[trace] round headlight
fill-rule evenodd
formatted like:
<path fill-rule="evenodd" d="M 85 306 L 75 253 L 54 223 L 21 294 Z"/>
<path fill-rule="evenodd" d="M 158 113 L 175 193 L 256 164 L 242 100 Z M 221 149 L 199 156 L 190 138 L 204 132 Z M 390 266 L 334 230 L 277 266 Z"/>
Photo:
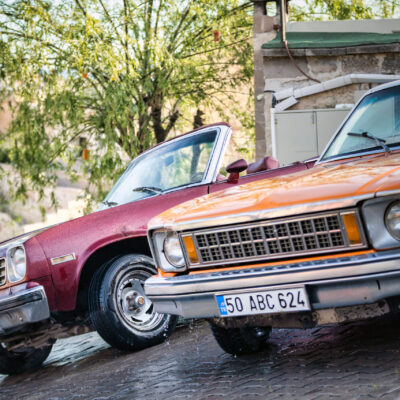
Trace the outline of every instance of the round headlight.
<path fill-rule="evenodd" d="M 163 247 L 165 256 L 170 263 L 176 267 L 183 267 L 185 264 L 184 256 L 182 250 L 179 239 L 178 235 L 175 233 L 169 233 L 166 237 L 164 241 Z"/>
<path fill-rule="evenodd" d="M 17 282 L 21 280 L 25 277 L 26 271 L 26 259 L 25 250 L 23 246 L 19 246 L 13 248 L 9 250 L 8 255 L 7 272 L 8 280 L 11 282 Z"/>
<path fill-rule="evenodd" d="M 386 227 L 391 235 L 395 238 L 395 239 L 400 240 L 400 202 L 395 202 L 391 204 L 390 204 L 386 211 L 385 217 L 385 221 Z"/>

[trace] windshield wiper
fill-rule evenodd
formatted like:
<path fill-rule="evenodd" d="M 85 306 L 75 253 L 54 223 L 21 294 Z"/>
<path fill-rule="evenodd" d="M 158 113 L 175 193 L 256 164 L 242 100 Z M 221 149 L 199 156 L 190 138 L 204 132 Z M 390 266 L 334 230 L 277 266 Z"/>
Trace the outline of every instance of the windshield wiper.
<path fill-rule="evenodd" d="M 164 191 L 161 189 L 156 187 L 146 186 L 141 186 L 143 187 L 139 187 L 132 189 L 133 191 L 144 192 L 156 193 L 157 194 L 161 193 Z"/>
<path fill-rule="evenodd" d="M 119 203 L 115 202 L 105 200 L 101 202 L 103 203 L 102 204 L 106 205 L 106 206 L 110 207 L 118 205 L 118 204 Z"/>
<path fill-rule="evenodd" d="M 390 153 L 391 152 L 390 148 L 386 145 L 386 140 L 383 139 L 376 136 L 365 131 L 365 132 L 360 133 L 354 132 L 348 132 L 347 135 L 352 136 L 368 138 L 368 139 L 373 140 L 381 147 L 384 149 L 386 153 Z"/>

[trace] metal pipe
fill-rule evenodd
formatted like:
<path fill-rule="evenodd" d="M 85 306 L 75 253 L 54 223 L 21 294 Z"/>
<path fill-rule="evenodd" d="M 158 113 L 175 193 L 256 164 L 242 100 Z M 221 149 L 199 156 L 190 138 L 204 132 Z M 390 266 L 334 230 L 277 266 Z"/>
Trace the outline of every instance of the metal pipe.
<path fill-rule="evenodd" d="M 286 41 L 286 8 L 285 4 L 286 0 L 280 0 L 280 13 L 281 31 L 281 39 L 282 43 L 285 43 Z"/>

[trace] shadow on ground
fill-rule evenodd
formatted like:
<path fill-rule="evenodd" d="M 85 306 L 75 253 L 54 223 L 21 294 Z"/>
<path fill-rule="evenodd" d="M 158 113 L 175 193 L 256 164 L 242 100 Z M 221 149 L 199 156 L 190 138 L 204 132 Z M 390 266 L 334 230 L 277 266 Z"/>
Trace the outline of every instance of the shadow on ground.
<path fill-rule="evenodd" d="M 0 378 L 0 399 L 171 399 L 311 399 L 372 399 L 400 399 L 400 324 L 396 319 L 383 319 L 305 330 L 273 330 L 268 352 L 237 358 L 223 352 L 215 342 L 205 321 L 178 329 L 167 342 L 149 349 L 129 354 L 110 348 L 95 333 L 58 341 L 44 368 L 32 373 Z"/>

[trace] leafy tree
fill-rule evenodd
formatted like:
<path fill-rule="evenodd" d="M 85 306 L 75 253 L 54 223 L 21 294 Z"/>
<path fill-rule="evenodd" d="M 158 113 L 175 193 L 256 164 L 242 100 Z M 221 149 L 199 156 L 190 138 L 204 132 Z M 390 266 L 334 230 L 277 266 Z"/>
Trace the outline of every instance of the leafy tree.
<path fill-rule="evenodd" d="M 290 2 L 291 21 L 320 20 L 338 20 L 361 19 L 384 18 L 396 18 L 400 17 L 400 2 L 397 0 L 379 0 L 375 1 L 369 0 L 294 0 Z"/>
<path fill-rule="evenodd" d="M 155 143 L 163 141 L 174 131 L 191 125 L 195 111 L 214 109 L 223 117 L 228 111 L 233 113 L 249 128 L 252 120 L 248 112 L 233 104 L 242 87 L 249 88 L 253 73 L 251 32 L 252 20 L 252 3 L 244 0 L 40 0 L 0 0 L 0 71 L 3 84 L 0 89 L 3 101 L 8 101 L 13 111 L 13 121 L 7 133 L 0 137 L 0 147 L 5 150 L 21 179 L 14 184 L 16 196 L 24 196 L 28 188 L 38 191 L 42 196 L 44 187 L 55 184 L 58 171 L 65 170 L 74 180 L 83 172 L 99 197 L 103 195 L 109 181 L 118 176 L 128 160 Z M 81 149 L 75 144 L 79 137 L 84 148 L 85 139 L 89 143 L 90 157 L 80 163 Z"/>

